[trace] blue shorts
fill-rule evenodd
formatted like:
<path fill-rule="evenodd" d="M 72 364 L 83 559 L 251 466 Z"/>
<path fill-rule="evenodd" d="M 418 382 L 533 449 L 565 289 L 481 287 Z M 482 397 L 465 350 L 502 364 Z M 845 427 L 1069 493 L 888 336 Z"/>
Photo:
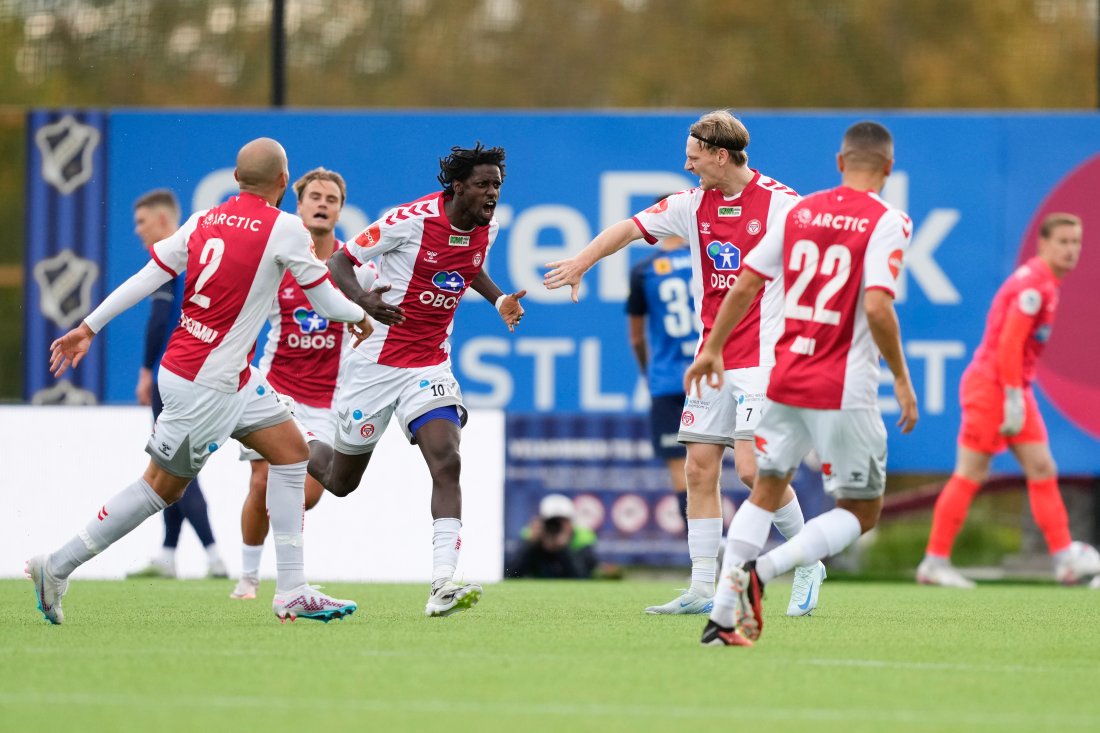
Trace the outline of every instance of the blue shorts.
<path fill-rule="evenodd" d="M 650 416 L 651 438 L 655 454 L 660 459 L 664 461 L 676 458 L 682 458 L 686 456 L 686 447 L 678 441 L 678 434 L 680 427 L 681 417 L 686 398 L 686 394 L 659 395 L 652 398 Z"/>

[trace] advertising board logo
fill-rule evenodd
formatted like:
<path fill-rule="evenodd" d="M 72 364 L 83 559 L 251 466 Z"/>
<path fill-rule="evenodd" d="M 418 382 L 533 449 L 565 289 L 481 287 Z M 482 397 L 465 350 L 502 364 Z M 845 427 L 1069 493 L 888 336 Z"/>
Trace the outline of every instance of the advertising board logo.
<path fill-rule="evenodd" d="M 42 157 L 42 178 L 64 194 L 70 194 L 90 179 L 93 174 L 93 154 L 100 141 L 100 133 L 95 127 L 78 122 L 72 115 L 67 115 L 57 122 L 41 127 L 35 134 L 35 140 Z"/>
<path fill-rule="evenodd" d="M 99 266 L 93 261 L 77 256 L 70 250 L 64 250 L 55 256 L 40 261 L 33 266 L 33 274 L 39 286 L 40 294 L 39 304 L 42 314 L 54 322 L 59 328 L 67 329 L 81 320 L 91 310 L 91 289 L 99 273 Z"/>

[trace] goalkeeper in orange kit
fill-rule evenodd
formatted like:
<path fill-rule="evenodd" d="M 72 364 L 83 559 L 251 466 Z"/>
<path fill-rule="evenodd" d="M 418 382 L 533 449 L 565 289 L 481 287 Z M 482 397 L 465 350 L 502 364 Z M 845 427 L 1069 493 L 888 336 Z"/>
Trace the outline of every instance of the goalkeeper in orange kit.
<path fill-rule="evenodd" d="M 951 549 L 973 499 L 988 475 L 993 456 L 1009 447 L 1025 474 L 1031 511 L 1053 557 L 1057 580 L 1070 585 L 1100 574 L 1100 554 L 1091 546 L 1071 540 L 1066 510 L 1058 488 L 1056 466 L 1051 454 L 1047 432 L 1031 387 L 1039 357 L 1051 332 L 1057 306 L 1060 280 L 1076 267 L 1082 247 L 1082 221 L 1072 214 L 1051 213 L 1040 224 L 1038 254 L 1019 267 L 997 291 L 989 312 L 983 338 L 959 385 L 962 416 L 955 470 L 936 502 L 928 547 L 916 575 L 919 583 L 966 588 L 974 584 L 950 564 Z"/>

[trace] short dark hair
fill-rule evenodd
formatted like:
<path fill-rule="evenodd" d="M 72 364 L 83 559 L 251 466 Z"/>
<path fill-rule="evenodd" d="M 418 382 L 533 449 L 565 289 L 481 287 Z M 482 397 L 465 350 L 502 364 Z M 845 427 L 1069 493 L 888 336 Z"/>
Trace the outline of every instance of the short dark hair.
<path fill-rule="evenodd" d="M 446 193 L 453 192 L 453 182 L 466 180 L 472 173 L 475 167 L 482 164 L 493 165 L 499 168 L 503 180 L 505 173 L 505 150 L 501 147 L 486 148 L 478 141 L 473 149 L 465 149 L 458 146 L 452 147 L 450 155 L 440 159 L 440 172 L 438 179 Z"/>
<path fill-rule="evenodd" d="M 1041 222 L 1040 227 L 1039 234 L 1042 239 L 1048 239 L 1052 234 L 1054 229 L 1059 226 L 1068 225 L 1082 227 L 1082 220 L 1074 214 L 1062 212 L 1055 212 L 1045 216 Z"/>
<path fill-rule="evenodd" d="M 297 180 L 293 185 L 293 189 L 297 198 L 301 200 L 304 191 L 308 184 L 314 181 L 327 181 L 336 184 L 340 192 L 341 206 L 343 206 L 346 200 L 346 184 L 344 179 L 339 173 L 327 169 L 323 167 L 318 167 L 309 171 Z"/>
<path fill-rule="evenodd" d="M 842 140 L 841 153 L 850 164 L 866 167 L 875 167 L 893 159 L 893 138 L 888 129 L 880 123 L 869 120 L 865 120 L 853 124 L 846 131 Z"/>
<path fill-rule="evenodd" d="M 164 207 L 173 211 L 178 218 L 180 211 L 180 206 L 177 198 L 171 190 L 162 188 L 149 191 L 142 195 L 133 203 L 133 211 L 147 207 Z"/>

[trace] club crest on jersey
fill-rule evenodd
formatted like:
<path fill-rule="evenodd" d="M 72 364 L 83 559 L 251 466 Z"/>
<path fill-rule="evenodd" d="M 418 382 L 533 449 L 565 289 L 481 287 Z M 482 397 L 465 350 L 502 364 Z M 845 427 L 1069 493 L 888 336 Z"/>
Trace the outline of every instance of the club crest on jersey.
<path fill-rule="evenodd" d="M 474 267 L 478 267 L 482 264 L 483 256 L 481 252 L 477 252 L 473 257 L 472 263 Z"/>
<path fill-rule="evenodd" d="M 365 439 L 368 439 L 372 437 L 375 431 L 375 426 L 369 423 L 365 423 L 365 424 L 361 426 L 360 431 L 361 436 Z"/>
<path fill-rule="evenodd" d="M 438 272 L 433 276 L 432 281 L 433 285 L 437 288 L 448 292 L 457 293 L 462 291 L 465 286 L 465 282 L 462 276 L 456 271 L 445 271 L 443 272 Z"/>
<path fill-rule="evenodd" d="M 756 219 L 753 219 L 748 222 L 746 226 L 746 230 L 749 234 L 754 236 L 758 234 L 762 231 L 762 226 L 760 221 Z"/>
<path fill-rule="evenodd" d="M 66 249 L 54 256 L 40 261 L 33 266 L 33 273 L 40 290 L 40 307 L 42 314 L 59 326 L 66 329 L 78 322 L 91 310 L 91 289 L 99 275 L 99 267 L 95 262 L 81 257 Z"/>
<path fill-rule="evenodd" d="M 328 329 L 328 320 L 318 315 L 315 311 L 301 307 L 295 309 L 293 316 L 303 334 L 311 334 Z"/>
<path fill-rule="evenodd" d="M 684 411 L 681 418 L 681 422 L 683 426 L 687 427 L 691 426 L 695 422 L 695 418 L 694 414 L 690 411 Z"/>
<path fill-rule="evenodd" d="M 96 128 L 79 122 L 71 115 L 67 115 L 57 122 L 41 127 L 35 134 L 35 141 L 42 154 L 42 178 L 64 194 L 70 194 L 90 179 L 93 174 L 93 154 L 100 141 L 100 133 Z"/>
<path fill-rule="evenodd" d="M 456 235 L 453 234 L 449 236 L 448 242 L 448 246 L 466 247 L 470 246 L 470 236 Z"/>
<path fill-rule="evenodd" d="M 381 239 L 380 228 L 379 224 L 375 223 L 355 237 L 355 242 L 361 247 L 368 248 L 374 246 L 379 243 Z"/>
<path fill-rule="evenodd" d="M 707 247 L 706 251 L 708 256 L 712 259 L 715 269 L 721 271 L 732 271 L 740 269 L 740 249 L 729 242 L 719 242 L 715 241 L 710 243 Z"/>
<path fill-rule="evenodd" d="M 718 215 L 720 218 L 725 217 L 740 217 L 742 213 L 742 206 L 720 206 L 718 209 Z"/>

